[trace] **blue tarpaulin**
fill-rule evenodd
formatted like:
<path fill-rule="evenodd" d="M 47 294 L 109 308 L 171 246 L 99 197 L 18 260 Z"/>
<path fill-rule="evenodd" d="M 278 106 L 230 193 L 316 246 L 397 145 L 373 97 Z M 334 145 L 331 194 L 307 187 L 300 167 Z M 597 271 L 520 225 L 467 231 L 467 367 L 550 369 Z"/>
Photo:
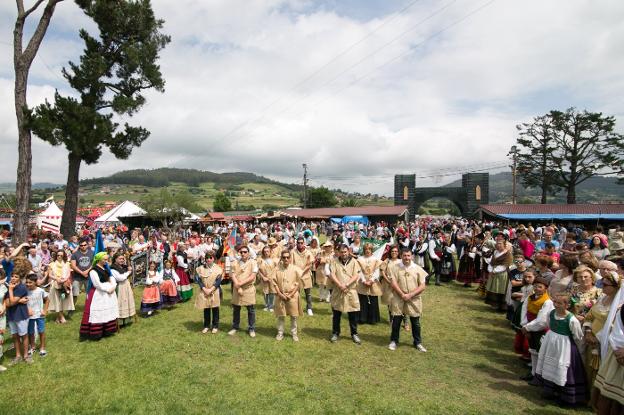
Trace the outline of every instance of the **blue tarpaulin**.
<path fill-rule="evenodd" d="M 343 224 L 350 222 L 357 222 L 368 226 L 369 220 L 367 217 L 359 215 L 356 216 L 344 216 L 341 220 Z"/>

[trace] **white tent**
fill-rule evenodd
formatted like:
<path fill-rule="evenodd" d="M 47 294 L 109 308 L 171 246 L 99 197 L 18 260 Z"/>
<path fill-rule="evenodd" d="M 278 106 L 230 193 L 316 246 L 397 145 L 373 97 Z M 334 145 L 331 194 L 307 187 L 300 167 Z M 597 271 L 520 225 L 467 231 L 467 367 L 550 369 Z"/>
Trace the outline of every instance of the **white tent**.
<path fill-rule="evenodd" d="M 37 228 L 58 233 L 60 232 L 60 226 L 63 213 L 53 200 L 44 211 L 40 213 L 37 217 Z"/>
<path fill-rule="evenodd" d="M 105 224 L 109 224 L 120 223 L 119 217 L 124 217 L 141 216 L 146 214 L 146 211 L 141 208 L 135 204 L 127 200 L 112 209 L 96 219 L 95 219 L 94 223 L 98 225 Z"/>

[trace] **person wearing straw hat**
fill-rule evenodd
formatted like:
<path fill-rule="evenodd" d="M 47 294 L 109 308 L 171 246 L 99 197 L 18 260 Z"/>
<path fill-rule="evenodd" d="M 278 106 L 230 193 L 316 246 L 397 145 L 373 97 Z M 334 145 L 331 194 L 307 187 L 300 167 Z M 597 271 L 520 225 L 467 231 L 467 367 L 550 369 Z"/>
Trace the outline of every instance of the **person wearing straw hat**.
<path fill-rule="evenodd" d="M 280 255 L 283 248 L 283 246 L 279 244 L 278 243 L 277 239 L 274 237 L 269 237 L 267 243 L 271 251 L 270 257 L 271 256 L 277 263 L 280 259 Z"/>

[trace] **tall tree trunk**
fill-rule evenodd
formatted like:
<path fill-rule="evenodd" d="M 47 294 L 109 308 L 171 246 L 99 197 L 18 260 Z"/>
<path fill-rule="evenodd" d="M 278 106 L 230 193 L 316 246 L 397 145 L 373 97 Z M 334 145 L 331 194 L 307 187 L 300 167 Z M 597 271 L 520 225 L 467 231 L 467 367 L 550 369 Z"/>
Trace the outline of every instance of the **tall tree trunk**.
<path fill-rule="evenodd" d="M 13 34 L 15 85 L 15 106 L 18 128 L 18 160 L 16 186 L 16 209 L 13 217 L 14 223 L 14 233 L 13 240 L 15 244 L 23 242 L 27 239 L 29 208 L 29 202 L 31 191 L 32 155 L 31 148 L 31 132 L 28 126 L 26 117 L 28 109 L 27 102 L 27 86 L 29 71 L 35 56 L 46 32 L 57 3 L 63 0 L 49 0 L 41 16 L 27 47 L 23 49 L 23 31 L 27 17 L 42 4 L 44 0 L 38 0 L 29 9 L 25 9 L 23 0 L 16 0 L 17 10 L 17 16 Z"/>
<path fill-rule="evenodd" d="M 21 63 L 15 62 L 15 109 L 17 118 L 18 132 L 18 158 L 16 188 L 16 207 L 13 219 L 14 221 L 14 233 L 13 240 L 15 245 L 27 240 L 27 236 L 29 215 L 29 203 L 31 188 L 32 155 L 31 148 L 31 132 L 27 125 L 26 120 L 27 103 L 26 101 L 28 70 Z"/>
<path fill-rule="evenodd" d="M 66 185 L 65 200 L 61 225 L 61 233 L 65 236 L 69 237 L 75 233 L 76 218 L 78 206 L 79 176 L 81 161 L 81 157 L 73 153 L 69 153 L 68 158 L 69 163 L 68 170 L 68 176 Z"/>
<path fill-rule="evenodd" d="M 576 185 L 573 181 L 568 184 L 567 191 L 567 203 L 570 204 L 576 204 Z"/>
<path fill-rule="evenodd" d="M 541 190 L 541 204 L 546 204 L 547 202 L 547 187 L 548 186 L 544 185 Z"/>

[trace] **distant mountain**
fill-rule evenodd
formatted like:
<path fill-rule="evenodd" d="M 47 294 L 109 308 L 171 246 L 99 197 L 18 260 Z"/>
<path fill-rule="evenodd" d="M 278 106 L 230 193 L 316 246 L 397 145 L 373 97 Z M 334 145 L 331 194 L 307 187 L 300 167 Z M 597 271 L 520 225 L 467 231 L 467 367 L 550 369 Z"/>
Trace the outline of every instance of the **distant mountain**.
<path fill-rule="evenodd" d="M 624 202 L 624 185 L 617 185 L 617 178 L 607 177 L 593 177 L 577 186 L 577 203 Z M 489 197 L 490 203 L 501 203 L 510 202 L 512 197 L 512 176 L 511 172 L 504 172 L 490 175 Z M 541 195 L 540 189 L 527 189 L 521 185 L 519 178 L 517 184 L 517 199 L 519 203 L 539 203 Z M 548 196 L 548 203 L 566 203 L 566 192 L 562 190 L 554 196 Z M 461 179 L 445 185 L 447 187 L 461 187 Z"/>
<path fill-rule="evenodd" d="M 193 169 L 167 168 L 159 168 L 150 170 L 145 169 L 127 170 L 116 173 L 107 177 L 96 178 L 81 180 L 81 185 L 104 184 L 117 184 L 140 185 L 150 187 L 164 187 L 174 183 L 184 183 L 190 186 L 197 186 L 202 183 L 211 182 L 226 185 L 237 185 L 245 183 L 255 183 L 276 184 L 293 191 L 300 191 L 303 186 L 295 184 L 284 184 L 253 173 L 242 172 L 217 173 Z"/>

